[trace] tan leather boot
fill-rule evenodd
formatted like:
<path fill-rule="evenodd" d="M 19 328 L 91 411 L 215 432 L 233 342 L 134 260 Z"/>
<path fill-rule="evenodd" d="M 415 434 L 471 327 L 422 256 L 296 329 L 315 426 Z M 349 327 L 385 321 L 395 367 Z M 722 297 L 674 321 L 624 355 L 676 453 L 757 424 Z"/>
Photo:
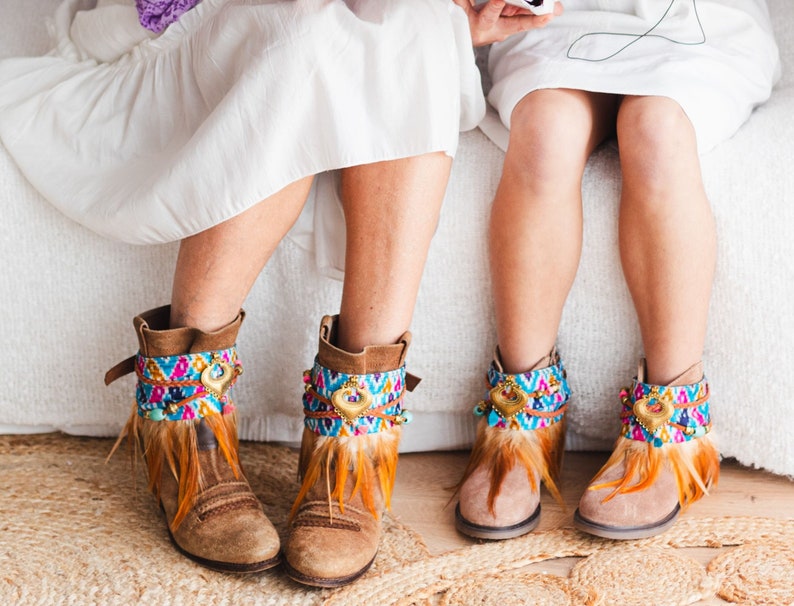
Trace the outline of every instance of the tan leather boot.
<path fill-rule="evenodd" d="M 411 416 L 401 408 L 405 389 L 412 389 L 417 380 L 405 373 L 404 361 L 410 342 L 410 333 L 405 333 L 396 345 L 371 346 L 354 355 L 334 346 L 336 317 L 325 316 L 321 322 L 319 352 L 313 369 L 305 374 L 306 390 L 303 400 L 306 419 L 299 466 L 303 482 L 292 511 L 284 552 L 286 573 L 300 583 L 321 587 L 336 587 L 352 582 L 369 569 L 377 553 L 381 534 L 380 517 L 389 504 L 395 476 L 401 427 Z"/>
<path fill-rule="evenodd" d="M 189 558 L 207 567 L 221 571 L 243 573 L 264 570 L 279 564 L 279 539 L 275 529 L 263 512 L 261 504 L 247 482 L 239 462 L 236 417 L 230 390 L 242 370 L 234 345 L 244 314 L 243 310 L 232 323 L 215 332 L 207 333 L 191 328 L 169 329 L 170 307 L 166 306 L 142 314 L 133 320 L 141 351 L 137 355 L 119 364 L 106 375 L 106 384 L 133 370 L 137 374 L 136 405 L 119 441 L 126 436 L 145 454 L 150 486 L 165 512 L 170 536 L 177 549 Z"/>
<path fill-rule="evenodd" d="M 709 436 L 711 425 L 709 406 L 709 389 L 699 363 L 666 386 L 652 385 L 644 382 L 645 366 L 642 360 L 631 390 L 627 388 L 621 392 L 623 428 L 612 455 L 584 492 L 574 517 L 574 527 L 591 534 L 612 539 L 640 539 L 660 534 L 674 524 L 682 510 L 708 493 L 709 488 L 717 484 L 719 474 L 719 455 Z"/>
<path fill-rule="evenodd" d="M 456 528 L 462 533 L 472 537 L 492 540 L 513 538 L 531 532 L 540 522 L 540 479 L 560 502 L 561 500 L 556 484 L 561 465 L 565 432 L 564 414 L 570 394 L 564 369 L 557 353 L 543 359 L 528 372 L 516 375 L 504 373 L 497 353 L 488 375 L 489 393 L 475 408 L 475 414 L 483 417 L 478 427 L 477 436 L 468 464 L 458 488 L 459 502 L 456 511 Z"/>

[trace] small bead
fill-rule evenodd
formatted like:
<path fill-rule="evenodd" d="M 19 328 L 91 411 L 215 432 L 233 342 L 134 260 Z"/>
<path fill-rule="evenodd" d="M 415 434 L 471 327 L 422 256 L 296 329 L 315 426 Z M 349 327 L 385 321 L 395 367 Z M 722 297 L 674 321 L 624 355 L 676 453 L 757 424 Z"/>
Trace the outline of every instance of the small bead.
<path fill-rule="evenodd" d="M 473 414 L 476 416 L 480 417 L 484 416 L 485 412 L 485 409 L 484 402 L 479 402 L 473 409 Z"/>
<path fill-rule="evenodd" d="M 151 410 L 146 414 L 148 418 L 153 421 L 162 421 L 165 417 L 164 411 L 158 408 Z"/>
<path fill-rule="evenodd" d="M 404 420 L 403 419 L 403 424 L 405 424 L 410 423 L 413 419 L 413 415 L 410 411 L 406 410 L 402 410 L 400 415 Z"/>

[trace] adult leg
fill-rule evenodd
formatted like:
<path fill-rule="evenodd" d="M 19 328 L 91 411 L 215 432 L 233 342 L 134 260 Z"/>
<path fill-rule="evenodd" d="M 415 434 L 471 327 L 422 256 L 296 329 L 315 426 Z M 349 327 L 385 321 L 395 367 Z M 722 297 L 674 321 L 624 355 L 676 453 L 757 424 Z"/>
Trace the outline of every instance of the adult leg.
<path fill-rule="evenodd" d="M 312 179 L 305 179 L 289 186 L 239 216 L 181 242 L 174 280 L 172 305 L 145 312 L 133 320 L 141 349 L 135 364 L 139 377 L 136 393 L 137 404 L 124 432 L 140 443 L 147 464 L 151 488 L 165 512 L 169 533 L 180 552 L 206 567 L 231 572 L 256 572 L 279 564 L 279 538 L 244 476 L 238 460 L 236 421 L 230 389 L 242 370 L 235 348 L 236 337 L 243 318 L 241 306 L 259 272 L 297 216 L 305 200 Z"/>
<path fill-rule="evenodd" d="M 369 568 L 378 549 L 380 534 L 380 515 L 389 502 L 396 467 L 401 425 L 407 418 L 400 405 L 406 385 L 405 358 L 410 339 L 409 326 L 430 241 L 435 230 L 451 164 L 449 156 L 437 153 L 343 170 L 341 186 L 347 228 L 345 280 L 339 318 L 325 317 L 321 325 L 318 361 L 309 375 L 304 404 L 308 422 L 304 432 L 300 468 L 304 481 L 294 505 L 285 550 L 287 574 L 301 583 L 329 587 L 339 586 L 355 580 Z"/>
<path fill-rule="evenodd" d="M 409 327 L 431 239 L 435 231 L 451 166 L 451 158 L 442 153 L 438 153 L 348 168 L 342 172 L 341 189 L 347 229 L 345 278 L 339 317 L 338 346 L 350 352 L 359 352 L 367 345 L 394 344 Z"/>
<path fill-rule="evenodd" d="M 574 522 L 580 529 L 609 538 L 640 538 L 660 533 L 674 523 L 681 509 L 703 496 L 719 476 L 718 453 L 707 436 L 710 426 L 708 391 L 701 364 L 716 251 L 714 222 L 701 178 L 694 128 L 681 108 L 668 97 L 626 97 L 620 107 L 617 125 L 623 180 L 620 216 L 620 250 L 624 272 L 637 312 L 647 363 L 641 365 L 636 382 L 622 397 L 624 405 L 624 429 L 609 460 L 582 497 Z"/>
<path fill-rule="evenodd" d="M 518 536 L 532 530 L 539 522 L 539 478 L 555 493 L 564 438 L 563 414 L 569 391 L 559 358 L 549 355 L 554 348 L 563 306 L 576 272 L 581 249 L 582 222 L 581 179 L 587 160 L 595 147 L 611 132 L 616 108 L 615 97 L 572 90 L 542 90 L 531 93 L 518 104 L 511 117 L 511 133 L 502 176 L 493 205 L 490 228 L 490 255 L 499 352 L 487 376 L 492 389 L 489 399 L 477 407 L 485 417 L 480 423 L 472 454 L 460 485 L 460 501 L 455 524 L 462 533 L 479 538 L 497 539 Z M 543 417 L 526 413 L 531 393 L 534 413 L 541 404 Z"/>
<path fill-rule="evenodd" d="M 279 243 L 297 219 L 309 192 L 312 178 L 305 178 L 290 185 L 241 214 L 208 230 L 187 238 L 181 242 L 173 282 L 170 323 L 172 328 L 188 326 L 206 331 L 216 330 L 236 317 L 254 282 Z"/>

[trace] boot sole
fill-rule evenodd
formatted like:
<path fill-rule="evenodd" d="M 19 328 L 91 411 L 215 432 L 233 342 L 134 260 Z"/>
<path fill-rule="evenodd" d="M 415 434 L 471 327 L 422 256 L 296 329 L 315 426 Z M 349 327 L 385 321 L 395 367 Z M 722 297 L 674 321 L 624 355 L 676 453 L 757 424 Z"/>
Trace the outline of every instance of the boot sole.
<path fill-rule="evenodd" d="M 291 567 L 285 558 L 283 566 L 288 577 L 294 581 L 301 584 L 321 588 L 336 588 L 350 584 L 365 574 L 373 564 L 375 557 L 362 569 L 350 575 L 334 578 L 326 578 L 306 575 L 298 571 Z"/>
<path fill-rule="evenodd" d="M 455 525 L 457 530 L 463 534 L 474 538 L 492 540 L 503 540 L 518 537 L 528 533 L 535 529 L 539 525 L 541 508 L 540 503 L 534 512 L 526 519 L 516 524 L 502 527 L 495 527 L 476 524 L 465 519 L 460 512 L 460 507 L 456 505 L 455 516 Z"/>
<path fill-rule="evenodd" d="M 574 515 L 574 527 L 583 532 L 600 537 L 617 540 L 627 540 L 649 538 L 660 534 L 664 532 L 674 525 L 678 518 L 680 513 L 680 505 L 676 505 L 673 511 L 661 521 L 646 525 L 629 527 L 606 526 L 584 518 L 577 509 Z"/>
<path fill-rule="evenodd" d="M 275 556 L 266 560 L 250 563 L 238 563 L 224 562 L 207 559 L 190 553 L 183 549 L 175 540 L 169 530 L 169 537 L 176 550 L 187 558 L 205 567 L 219 572 L 241 574 L 248 574 L 261 572 L 277 566 L 281 561 L 281 554 L 279 553 Z"/>

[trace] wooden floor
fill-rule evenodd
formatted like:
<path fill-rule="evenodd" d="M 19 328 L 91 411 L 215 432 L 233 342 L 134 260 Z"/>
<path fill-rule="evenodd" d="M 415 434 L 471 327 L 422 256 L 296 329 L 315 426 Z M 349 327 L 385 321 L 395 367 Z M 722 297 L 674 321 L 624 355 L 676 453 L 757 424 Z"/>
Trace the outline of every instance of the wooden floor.
<path fill-rule="evenodd" d="M 448 505 L 452 492 L 446 488 L 456 483 L 467 461 L 467 452 L 403 454 L 400 459 L 392 510 L 404 523 L 422 535 L 432 554 L 438 554 L 473 544 L 475 541 L 457 533 L 454 527 L 454 502 Z M 684 515 L 706 517 L 731 516 L 755 516 L 779 518 L 794 518 L 794 482 L 786 478 L 743 467 L 731 461 L 723 461 L 719 486 L 710 496 L 693 505 Z M 542 519 L 538 531 L 572 526 L 572 514 L 582 492 L 594 474 L 604 462 L 608 453 L 566 453 L 561 485 L 562 492 L 568 511 L 564 513 L 560 506 L 544 492 L 542 496 Z M 577 558 L 563 558 L 535 564 L 529 569 L 566 576 Z M 686 549 L 686 553 L 706 565 L 718 552 L 711 548 Z M 701 604 L 724 604 L 723 600 L 715 599 Z"/>

